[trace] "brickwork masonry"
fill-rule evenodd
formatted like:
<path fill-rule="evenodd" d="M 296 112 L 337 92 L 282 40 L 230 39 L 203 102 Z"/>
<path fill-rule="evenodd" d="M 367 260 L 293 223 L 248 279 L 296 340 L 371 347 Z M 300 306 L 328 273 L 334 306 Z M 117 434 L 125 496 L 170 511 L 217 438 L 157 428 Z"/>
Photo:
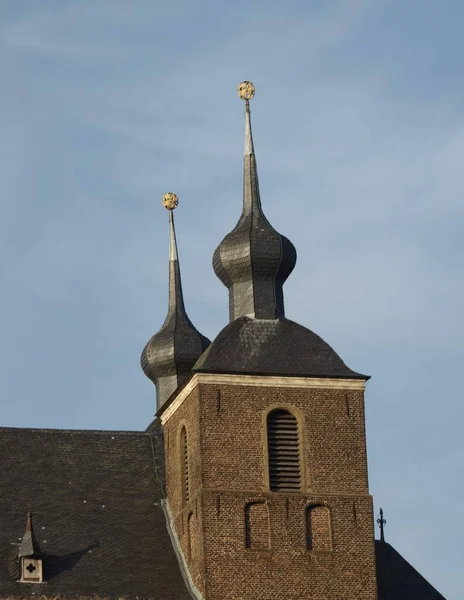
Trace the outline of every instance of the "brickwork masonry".
<path fill-rule="evenodd" d="M 377 600 L 375 569 L 372 499 L 368 491 L 363 390 L 352 388 L 296 387 L 199 383 L 164 423 L 167 497 L 172 514 L 173 524 L 194 585 L 206 600 L 298 600 Z M 302 486 L 298 493 L 269 492 L 266 425 L 267 413 L 277 406 L 289 410 L 298 419 Z M 187 503 L 182 493 L 183 462 L 181 458 L 179 432 L 184 425 L 187 433 L 189 481 L 189 498 Z"/>

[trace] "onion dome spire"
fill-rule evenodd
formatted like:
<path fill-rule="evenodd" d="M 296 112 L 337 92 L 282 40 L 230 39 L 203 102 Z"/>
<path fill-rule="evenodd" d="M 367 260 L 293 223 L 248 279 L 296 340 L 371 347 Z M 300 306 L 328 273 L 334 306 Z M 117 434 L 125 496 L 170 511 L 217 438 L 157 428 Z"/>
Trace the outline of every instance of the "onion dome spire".
<path fill-rule="evenodd" d="M 238 86 L 238 94 L 245 102 L 245 138 L 243 192 L 243 210 L 237 225 L 223 240 L 214 253 L 213 266 L 215 273 L 229 290 L 229 310 L 230 322 L 242 316 L 263 319 L 276 319 L 284 316 L 283 285 L 296 264 L 296 251 L 292 243 L 273 228 L 263 213 L 260 196 L 256 161 L 251 127 L 250 100 L 254 97 L 255 89 L 251 82 L 245 81 Z"/>
<path fill-rule="evenodd" d="M 163 198 L 163 204 L 169 212 L 170 239 L 169 262 L 169 298 L 168 313 L 161 330 L 150 339 L 142 352 L 141 363 L 145 375 L 155 383 L 157 391 L 157 408 L 159 409 L 186 378 L 189 374 L 193 365 L 211 342 L 197 330 L 188 317 L 185 308 L 182 289 L 173 211 L 178 206 L 178 197 L 172 193 L 167 193 Z"/>

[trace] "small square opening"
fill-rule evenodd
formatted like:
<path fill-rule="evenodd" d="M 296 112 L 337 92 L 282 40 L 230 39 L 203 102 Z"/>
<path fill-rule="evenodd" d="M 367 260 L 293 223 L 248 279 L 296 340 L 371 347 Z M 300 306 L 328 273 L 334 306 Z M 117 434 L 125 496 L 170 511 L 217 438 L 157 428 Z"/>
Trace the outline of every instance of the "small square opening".
<path fill-rule="evenodd" d="M 21 582 L 39 583 L 43 581 L 42 566 L 42 560 L 35 558 L 22 557 L 21 562 Z"/>

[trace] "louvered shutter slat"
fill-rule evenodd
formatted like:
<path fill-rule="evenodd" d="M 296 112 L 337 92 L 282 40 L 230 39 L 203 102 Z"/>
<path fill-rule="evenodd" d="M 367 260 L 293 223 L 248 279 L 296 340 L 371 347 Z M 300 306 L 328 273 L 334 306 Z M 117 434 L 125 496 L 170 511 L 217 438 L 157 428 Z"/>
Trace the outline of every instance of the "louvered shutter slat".
<path fill-rule="evenodd" d="M 298 423 L 294 415 L 284 410 L 277 410 L 270 413 L 267 420 L 267 431 L 270 489 L 273 491 L 300 491 L 301 487 L 301 477 L 300 456 Z"/>

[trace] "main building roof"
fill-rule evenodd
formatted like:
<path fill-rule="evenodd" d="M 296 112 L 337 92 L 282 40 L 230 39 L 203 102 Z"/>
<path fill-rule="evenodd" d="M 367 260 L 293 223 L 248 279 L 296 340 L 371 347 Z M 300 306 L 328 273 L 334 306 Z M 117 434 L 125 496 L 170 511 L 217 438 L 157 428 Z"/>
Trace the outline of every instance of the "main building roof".
<path fill-rule="evenodd" d="M 71 431 L 24 429 L 0 429 L 0 455 L 2 463 L 0 471 L 0 598 L 35 595 L 60 596 L 89 596 L 98 595 L 102 597 L 177 600 L 190 598 L 169 534 L 162 505 L 164 460 L 159 431 L 157 427 L 150 433 L 99 431 Z M 33 507 L 35 532 L 43 558 L 45 584 L 18 583 L 17 563 L 18 547 L 24 532 L 24 522 L 29 503 Z"/>

